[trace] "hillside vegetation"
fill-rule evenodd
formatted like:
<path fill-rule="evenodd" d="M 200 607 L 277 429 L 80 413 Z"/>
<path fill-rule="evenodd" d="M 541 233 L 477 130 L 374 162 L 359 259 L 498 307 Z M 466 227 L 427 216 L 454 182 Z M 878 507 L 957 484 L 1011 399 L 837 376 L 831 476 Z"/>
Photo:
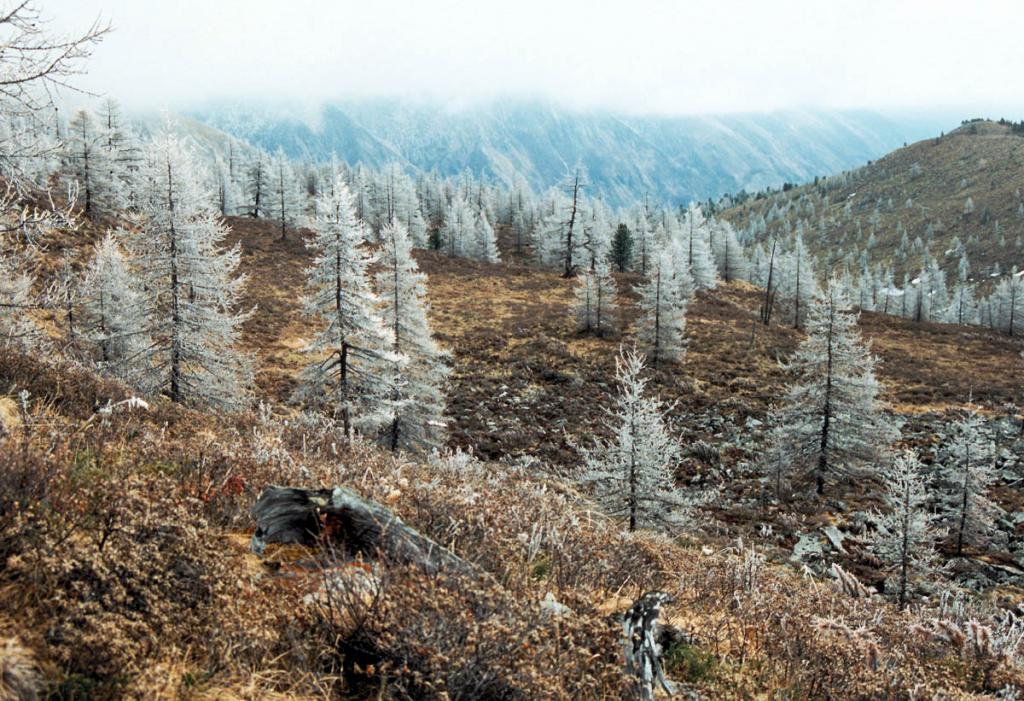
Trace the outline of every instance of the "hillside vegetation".
<path fill-rule="evenodd" d="M 753 238 L 765 242 L 773 236 L 801 232 L 807 247 L 834 271 L 846 267 L 858 273 L 866 264 L 891 267 L 897 281 L 906 273 L 912 278 L 918 274 L 927 253 L 936 258 L 951 279 L 955 279 L 962 253 L 968 256 L 971 280 L 983 280 L 1024 264 L 1024 135 L 1009 124 L 981 120 L 969 122 L 949 133 L 910 144 L 860 168 L 781 191 L 744 200 L 724 209 L 720 215 L 739 228 L 750 229 Z"/>

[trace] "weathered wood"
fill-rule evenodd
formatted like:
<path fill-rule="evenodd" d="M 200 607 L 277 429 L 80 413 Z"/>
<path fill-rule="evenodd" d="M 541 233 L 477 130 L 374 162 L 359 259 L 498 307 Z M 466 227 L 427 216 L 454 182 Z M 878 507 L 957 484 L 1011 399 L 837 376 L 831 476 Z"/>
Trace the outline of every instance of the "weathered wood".
<path fill-rule="evenodd" d="M 251 546 L 254 552 L 261 554 L 268 543 L 292 543 L 315 545 L 322 535 L 341 545 L 352 554 L 360 553 L 370 557 L 379 556 L 396 563 L 417 565 L 429 573 L 447 572 L 477 576 L 481 573 L 471 564 L 405 524 L 387 508 L 342 487 L 318 490 L 282 487 L 270 487 L 264 491 L 252 508 L 251 513 L 257 524 Z"/>
<path fill-rule="evenodd" d="M 665 677 L 662 665 L 662 657 L 665 645 L 671 638 L 666 639 L 657 622 L 661 607 L 673 601 L 672 597 L 664 592 L 657 591 L 644 594 L 623 616 L 623 629 L 625 641 L 626 672 L 635 678 L 638 697 L 643 701 L 653 701 L 656 683 L 670 696 L 674 693 L 672 684 Z"/>

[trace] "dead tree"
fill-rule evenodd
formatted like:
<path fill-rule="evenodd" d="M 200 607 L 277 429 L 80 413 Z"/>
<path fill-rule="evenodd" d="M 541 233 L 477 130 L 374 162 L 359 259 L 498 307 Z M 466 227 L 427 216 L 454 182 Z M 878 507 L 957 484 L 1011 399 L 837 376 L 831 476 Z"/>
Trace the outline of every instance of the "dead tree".
<path fill-rule="evenodd" d="M 665 644 L 664 636 L 660 635 L 661 627 L 656 623 L 661 607 L 674 601 L 673 597 L 665 592 L 655 591 L 646 594 L 636 601 L 623 617 L 623 629 L 625 640 L 626 672 L 636 678 L 636 687 L 641 701 L 653 701 L 656 683 L 670 696 L 674 693 L 673 685 L 665 677 L 662 662 Z"/>
<path fill-rule="evenodd" d="M 480 577 L 483 573 L 474 566 L 410 527 L 384 506 L 366 499 L 343 487 L 316 490 L 282 487 L 268 487 L 250 510 L 257 526 L 252 539 L 251 549 L 260 555 L 269 543 L 293 543 L 313 546 L 322 537 L 329 538 L 351 554 L 378 555 L 393 563 L 417 565 L 430 575 L 442 572 Z"/>

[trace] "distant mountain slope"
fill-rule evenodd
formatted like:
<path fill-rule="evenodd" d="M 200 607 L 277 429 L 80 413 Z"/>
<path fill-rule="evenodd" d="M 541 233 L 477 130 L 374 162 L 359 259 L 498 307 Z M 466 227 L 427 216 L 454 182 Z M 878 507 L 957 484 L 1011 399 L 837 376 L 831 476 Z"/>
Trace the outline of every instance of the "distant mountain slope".
<path fill-rule="evenodd" d="M 956 271 L 961 252 L 966 252 L 974 279 L 993 275 L 997 266 L 1004 273 L 1024 262 L 1024 135 L 1005 124 L 981 120 L 964 125 L 947 134 L 914 143 L 849 173 L 747 202 L 723 211 L 722 215 L 740 228 L 754 222 L 761 240 L 769 239 L 778 232 L 802 229 L 806 245 L 834 265 L 845 263 L 856 268 L 861 260 L 892 264 L 898 277 L 905 271 L 913 278 L 927 250 L 950 274 Z"/>
<path fill-rule="evenodd" d="M 224 105 L 192 111 L 192 117 L 271 150 L 281 146 L 290 155 L 324 159 L 335 153 L 344 160 L 375 165 L 394 160 L 411 169 L 454 175 L 466 169 L 509 184 L 520 174 L 538 191 L 555 184 L 578 159 L 587 167 L 594 190 L 615 205 L 626 205 L 649 195 L 657 201 L 679 203 L 790 182 L 801 182 L 858 165 L 906 142 L 938 132 L 945 124 L 938 118 L 893 119 L 866 112 L 846 113 L 787 112 L 716 117 L 635 117 L 600 111 L 570 111 L 542 103 L 501 102 L 485 107 L 451 110 L 435 105 L 406 103 L 394 100 L 367 100 L 326 105 L 309 120 L 283 110 Z"/>

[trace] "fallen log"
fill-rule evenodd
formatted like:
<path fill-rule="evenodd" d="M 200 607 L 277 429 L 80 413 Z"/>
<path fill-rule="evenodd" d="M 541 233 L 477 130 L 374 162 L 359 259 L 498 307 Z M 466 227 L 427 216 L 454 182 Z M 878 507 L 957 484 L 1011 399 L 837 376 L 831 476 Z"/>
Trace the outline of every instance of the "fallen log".
<path fill-rule="evenodd" d="M 326 537 L 331 543 L 343 546 L 349 554 L 383 558 L 395 563 L 417 565 L 430 574 L 443 572 L 475 576 L 482 574 L 476 567 L 403 523 L 401 519 L 381 504 L 368 500 L 343 487 L 315 490 L 285 487 L 268 487 L 250 509 L 257 526 L 252 538 L 251 549 L 260 555 L 269 543 L 293 543 L 313 546 Z"/>

